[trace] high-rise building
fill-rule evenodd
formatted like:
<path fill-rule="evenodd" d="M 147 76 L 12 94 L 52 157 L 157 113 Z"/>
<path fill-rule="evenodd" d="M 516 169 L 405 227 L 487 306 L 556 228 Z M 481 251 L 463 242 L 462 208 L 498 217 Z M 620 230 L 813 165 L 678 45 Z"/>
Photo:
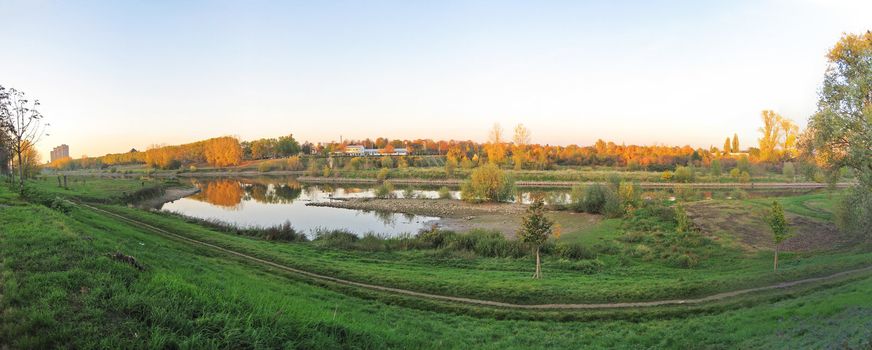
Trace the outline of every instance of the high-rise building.
<path fill-rule="evenodd" d="M 50 159 L 51 157 L 51 162 L 53 162 L 59 159 L 69 157 L 69 146 L 65 144 L 55 147 L 51 152 Z"/>

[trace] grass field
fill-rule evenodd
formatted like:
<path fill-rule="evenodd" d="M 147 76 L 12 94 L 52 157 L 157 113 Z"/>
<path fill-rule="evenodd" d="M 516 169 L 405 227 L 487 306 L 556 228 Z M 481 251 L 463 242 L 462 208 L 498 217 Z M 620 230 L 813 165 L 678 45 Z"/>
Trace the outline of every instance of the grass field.
<path fill-rule="evenodd" d="M 7 189 L 0 187 L 0 249 L 2 253 L 0 341 L 14 348 L 73 347 L 136 348 L 140 347 L 323 348 L 459 348 L 700 347 L 719 348 L 868 347 L 872 341 L 872 278 L 858 278 L 832 286 L 751 298 L 709 308 L 673 307 L 646 311 L 624 310 L 588 319 L 593 313 L 566 312 L 522 313 L 437 303 L 309 281 L 216 252 L 177 241 L 78 206 L 65 213 L 21 201 Z M 313 245 L 268 242 L 216 232 L 172 217 L 119 206 L 104 205 L 109 209 L 184 235 L 274 261 L 348 279 L 446 294 L 522 302 L 591 301 L 625 300 L 696 295 L 819 274 L 869 263 L 872 257 L 860 249 L 820 255 L 787 255 L 782 273 L 772 275 L 768 253 L 747 257 L 741 254 L 717 256 L 695 269 L 670 268 L 651 262 L 603 255 L 607 268 L 594 275 L 579 274 L 555 261 L 546 261 L 543 281 L 529 280 L 531 262 L 525 259 L 453 258 L 412 251 L 390 252 L 352 252 L 319 248 Z M 610 238 L 619 223 L 609 219 L 578 232 L 565 232 L 561 239 L 592 243 Z M 95 184 L 87 191 L 91 197 L 111 196 L 133 184 Z M 144 272 L 106 255 L 117 251 L 133 256 L 146 267 Z"/>

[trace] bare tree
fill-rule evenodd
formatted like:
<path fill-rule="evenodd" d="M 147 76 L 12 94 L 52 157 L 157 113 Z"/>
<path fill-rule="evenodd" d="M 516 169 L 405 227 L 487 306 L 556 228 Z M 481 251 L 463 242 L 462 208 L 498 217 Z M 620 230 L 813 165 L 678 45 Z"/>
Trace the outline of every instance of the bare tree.
<path fill-rule="evenodd" d="M 45 130 L 48 125 L 43 123 L 43 117 L 37 109 L 40 104 L 38 100 L 28 100 L 24 92 L 13 88 L 7 89 L 0 87 L 0 129 L 9 136 L 9 148 L 16 156 L 19 175 L 19 190 L 23 190 L 25 174 L 24 169 L 25 158 L 45 134 Z"/>

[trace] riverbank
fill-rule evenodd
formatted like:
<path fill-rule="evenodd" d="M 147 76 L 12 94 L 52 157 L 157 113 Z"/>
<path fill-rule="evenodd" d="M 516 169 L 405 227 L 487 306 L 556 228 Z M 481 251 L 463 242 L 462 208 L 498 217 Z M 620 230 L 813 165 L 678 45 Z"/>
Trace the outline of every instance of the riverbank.
<path fill-rule="evenodd" d="M 201 189 L 194 187 L 171 187 L 166 189 L 165 189 L 161 195 L 144 200 L 136 203 L 136 207 L 147 209 L 158 208 L 164 204 L 170 202 L 198 193 Z"/>

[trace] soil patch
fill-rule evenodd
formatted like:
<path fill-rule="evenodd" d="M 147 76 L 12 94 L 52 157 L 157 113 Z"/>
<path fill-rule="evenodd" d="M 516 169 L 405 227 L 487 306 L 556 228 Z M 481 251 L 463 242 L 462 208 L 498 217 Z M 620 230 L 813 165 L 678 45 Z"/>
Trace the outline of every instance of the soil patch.
<path fill-rule="evenodd" d="M 770 229 L 765 220 L 765 210 L 753 205 L 736 201 L 704 201 L 686 205 L 686 209 L 695 226 L 704 234 L 715 240 L 727 241 L 750 251 L 769 250 L 774 248 Z M 793 235 L 781 244 L 780 249 L 784 251 L 798 252 L 824 250 L 840 248 L 849 243 L 848 239 L 840 233 L 833 223 L 825 222 L 786 212 L 786 217 L 790 226 L 793 230 Z"/>

